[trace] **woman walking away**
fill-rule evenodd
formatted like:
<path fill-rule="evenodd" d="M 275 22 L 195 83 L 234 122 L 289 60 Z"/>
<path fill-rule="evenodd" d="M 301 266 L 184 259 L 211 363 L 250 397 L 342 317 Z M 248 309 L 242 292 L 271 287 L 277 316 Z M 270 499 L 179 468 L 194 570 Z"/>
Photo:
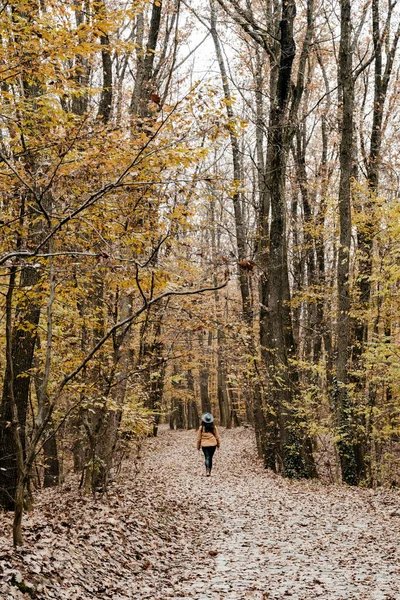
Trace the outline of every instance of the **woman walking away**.
<path fill-rule="evenodd" d="M 210 476 L 212 468 L 212 460 L 216 447 L 220 448 L 220 440 L 216 426 L 215 427 L 213 416 L 209 413 L 204 413 L 202 416 L 202 422 L 197 435 L 197 448 L 198 450 L 202 449 L 205 457 L 206 476 Z"/>

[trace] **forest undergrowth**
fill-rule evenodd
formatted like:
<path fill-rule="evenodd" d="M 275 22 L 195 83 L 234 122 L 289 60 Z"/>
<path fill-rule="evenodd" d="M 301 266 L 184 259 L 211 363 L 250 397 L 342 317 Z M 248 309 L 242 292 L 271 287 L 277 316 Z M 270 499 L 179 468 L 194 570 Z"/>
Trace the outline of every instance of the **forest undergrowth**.
<path fill-rule="evenodd" d="M 280 599 L 288 597 L 298 600 L 321 598 L 332 600 L 366 599 L 379 600 L 400 599 L 400 495 L 398 491 L 361 489 L 303 481 L 291 481 L 264 470 L 255 450 L 253 432 L 249 429 L 222 430 L 221 450 L 217 452 L 212 478 L 205 478 L 202 455 L 195 451 L 195 431 L 170 431 L 162 426 L 159 437 L 146 442 L 138 475 L 133 460 L 126 461 L 118 477 L 104 496 L 80 495 L 74 482 L 67 480 L 61 487 L 39 491 L 34 508 L 26 517 L 24 545 L 14 550 L 11 546 L 11 513 L 0 513 L 0 597 L 5 600 L 34 598 L 39 599 L 79 600 L 102 599 L 163 600 L 167 598 L 205 600 Z"/>

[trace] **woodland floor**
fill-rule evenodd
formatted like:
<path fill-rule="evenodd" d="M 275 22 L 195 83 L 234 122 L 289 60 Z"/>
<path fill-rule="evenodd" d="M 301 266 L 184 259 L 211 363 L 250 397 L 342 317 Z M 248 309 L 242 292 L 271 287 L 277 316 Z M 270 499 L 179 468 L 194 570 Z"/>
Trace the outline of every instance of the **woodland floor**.
<path fill-rule="evenodd" d="M 139 475 L 135 475 L 133 464 L 127 463 L 107 495 L 100 498 L 79 496 L 75 484 L 67 483 L 61 488 L 39 492 L 34 511 L 24 518 L 25 544 L 15 552 L 10 548 L 11 515 L 0 514 L 0 598 L 6 600 L 27 598 L 70 600 L 104 599 L 165 600 L 169 598 L 205 600 L 259 600 L 292 598 L 298 600 L 321 598 L 328 600 L 371 599 L 400 599 L 400 492 L 352 489 L 315 482 L 291 482 L 265 471 L 256 458 L 252 431 L 244 429 L 222 431 L 221 450 L 216 453 L 212 478 L 203 477 L 203 458 L 194 448 L 195 432 L 171 432 L 163 428 L 159 437 L 146 443 Z"/>

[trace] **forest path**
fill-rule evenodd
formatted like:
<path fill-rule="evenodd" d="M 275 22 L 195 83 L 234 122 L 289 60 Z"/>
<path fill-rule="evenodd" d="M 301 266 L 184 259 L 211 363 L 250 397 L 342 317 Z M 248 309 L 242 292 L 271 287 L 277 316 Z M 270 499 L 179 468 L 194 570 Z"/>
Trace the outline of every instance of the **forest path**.
<path fill-rule="evenodd" d="M 170 571 L 169 592 L 166 586 L 160 595 L 142 597 L 183 598 L 201 600 L 281 599 L 288 597 L 298 600 L 319 598 L 330 599 L 400 599 L 400 510 L 398 493 L 355 489 L 337 486 L 325 486 L 317 482 L 292 482 L 266 472 L 255 456 L 253 433 L 248 430 L 222 430 L 221 450 L 216 452 L 212 477 L 204 477 L 203 457 L 194 450 L 194 432 L 162 432 L 160 438 L 151 442 L 152 449 L 143 466 L 142 477 L 148 476 L 150 468 L 154 488 L 164 485 L 166 505 L 189 508 L 187 527 L 195 534 L 186 550 L 183 564 L 176 556 L 177 565 Z"/>
<path fill-rule="evenodd" d="M 400 495 L 398 491 L 350 489 L 343 486 L 324 485 L 318 482 L 289 481 L 265 471 L 256 456 L 253 433 L 250 429 L 221 430 L 221 450 L 217 451 L 212 477 L 205 478 L 203 455 L 195 451 L 195 431 L 169 431 L 164 425 L 158 438 L 145 441 L 139 475 L 132 460 L 127 461 L 106 495 L 96 497 L 79 494 L 77 477 L 70 476 L 62 487 L 38 491 L 33 512 L 24 516 L 24 545 L 15 551 L 10 546 L 12 514 L 0 514 L 0 600 L 112 600 L 282 600 L 289 597 L 295 600 L 384 600 L 400 600 Z"/>

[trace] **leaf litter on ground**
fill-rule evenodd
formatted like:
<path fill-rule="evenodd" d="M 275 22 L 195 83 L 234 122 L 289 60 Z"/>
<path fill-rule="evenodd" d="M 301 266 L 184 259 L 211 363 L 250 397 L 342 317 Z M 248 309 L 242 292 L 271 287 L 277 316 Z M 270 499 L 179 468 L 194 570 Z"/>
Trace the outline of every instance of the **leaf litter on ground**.
<path fill-rule="evenodd" d="M 204 478 L 203 456 L 195 451 L 195 431 L 171 431 L 162 426 L 159 437 L 146 442 L 140 472 L 136 476 L 134 463 L 127 460 L 118 478 L 101 498 L 80 495 L 73 478 L 61 487 L 38 492 L 34 509 L 24 520 L 25 540 L 23 546 L 13 551 L 11 545 L 11 514 L 0 514 L 0 598 L 6 600 L 38 599 L 77 600 L 165 600 L 172 597 L 178 600 L 276 600 L 288 597 L 297 600 L 322 598 L 326 600 L 398 600 L 400 596 L 400 495 L 398 491 L 355 489 L 316 482 L 290 481 L 264 470 L 256 455 L 252 430 L 241 428 L 222 431 L 221 451 L 216 452 L 212 477 Z"/>

